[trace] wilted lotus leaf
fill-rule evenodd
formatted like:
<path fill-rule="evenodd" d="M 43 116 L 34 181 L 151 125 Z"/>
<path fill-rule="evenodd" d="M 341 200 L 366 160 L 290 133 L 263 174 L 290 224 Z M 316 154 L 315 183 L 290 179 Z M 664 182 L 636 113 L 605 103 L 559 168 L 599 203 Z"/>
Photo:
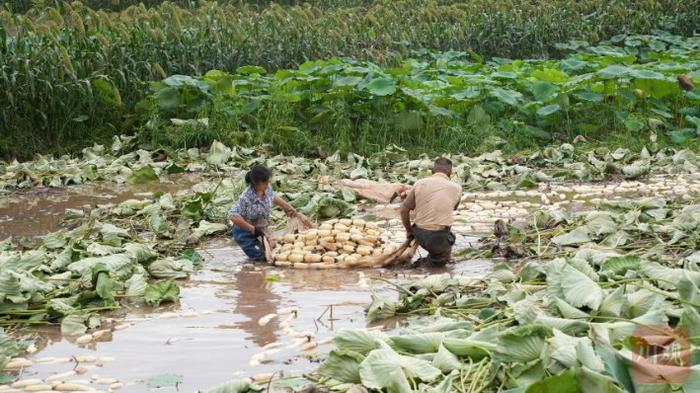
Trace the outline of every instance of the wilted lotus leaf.
<path fill-rule="evenodd" d="M 441 371 L 437 368 L 433 367 L 429 362 L 412 357 L 400 355 L 390 349 L 386 348 L 373 350 L 360 365 L 360 373 L 362 384 L 370 388 L 377 389 L 382 389 L 391 387 L 394 392 L 401 393 L 410 393 L 413 391 L 409 381 L 415 379 L 426 382 L 430 382 L 441 376 Z"/>

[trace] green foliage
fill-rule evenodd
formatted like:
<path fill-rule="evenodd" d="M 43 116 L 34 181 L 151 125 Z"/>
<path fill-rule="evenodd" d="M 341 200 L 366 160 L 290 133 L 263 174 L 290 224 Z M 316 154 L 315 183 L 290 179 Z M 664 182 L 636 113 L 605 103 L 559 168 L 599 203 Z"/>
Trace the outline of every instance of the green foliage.
<path fill-rule="evenodd" d="M 251 78 L 264 73 L 250 64 L 270 71 L 297 66 L 307 60 L 342 55 L 394 67 L 417 50 L 445 51 L 470 48 L 469 57 L 480 64 L 485 57 L 520 58 L 558 55 L 563 49 L 554 44 L 574 39 L 597 42 L 620 33 L 649 33 L 656 27 L 687 35 L 700 24 L 697 8 L 678 0 L 656 0 L 644 2 L 611 2 L 602 0 L 535 2 L 519 0 L 502 1 L 434 1 L 418 0 L 388 1 L 339 0 L 332 2 L 317 1 L 297 6 L 249 6 L 238 1 L 222 2 L 166 2 L 147 0 L 143 6 L 131 1 L 88 0 L 85 5 L 79 2 L 42 1 L 22 15 L 8 9 L 0 12 L 0 133 L 0 156 L 30 157 L 34 152 L 68 152 L 140 125 L 134 123 L 133 113 L 153 82 L 175 74 L 200 75 L 213 68 L 231 73 L 243 71 Z M 394 131 L 394 121 L 370 122 L 353 119 L 351 107 L 332 108 L 348 113 L 331 124 L 345 133 L 337 139 L 351 147 L 351 140 L 363 140 L 378 130 L 381 136 L 367 143 L 377 144 Z M 263 138 L 280 146 L 292 140 L 291 148 L 306 149 L 313 143 L 302 143 L 316 134 L 306 128 L 256 117 L 255 129 L 265 128 Z M 187 147 L 206 145 L 213 139 L 250 142 L 248 135 L 236 127 L 225 127 L 215 135 L 208 129 L 200 139 L 193 129 L 164 136 L 150 128 L 153 139 Z M 190 85 L 177 97 L 166 83 L 158 100 L 143 105 L 157 105 L 173 110 L 204 98 Z M 338 81 L 337 87 L 363 86 L 377 97 L 387 97 L 399 89 L 384 75 L 363 82 L 350 77 Z M 438 119 L 450 113 L 435 105 L 422 123 L 442 129 L 439 139 L 472 130 L 453 129 Z M 653 91 L 653 97 L 668 95 L 670 84 L 656 82 L 653 74 L 638 84 Z M 490 96 L 511 107 L 522 100 L 510 91 L 493 89 Z M 245 111 L 265 110 L 276 116 L 291 113 L 289 108 L 253 103 Z M 544 71 L 542 80 L 561 83 L 561 75 Z M 309 124 L 326 117 L 324 109 L 309 115 Z M 295 97 L 284 89 L 275 93 L 294 103 Z M 622 38 L 620 42 L 640 47 L 640 40 Z M 436 134 L 429 134 L 415 145 L 436 139 Z M 445 147 L 465 149 L 464 140 Z M 14 10 L 25 9 L 28 2 L 14 4 Z M 112 14 L 89 7 L 121 10 Z M 538 89 L 539 98 L 546 100 L 547 90 Z M 361 123 L 356 129 L 347 129 L 348 124 Z M 660 52 L 666 43 L 655 43 Z M 501 126 L 505 135 L 513 130 Z M 569 69 L 578 67 L 578 63 L 570 63 Z"/>
<path fill-rule="evenodd" d="M 344 150 L 365 153 L 391 143 L 420 149 L 449 150 L 490 150 L 509 143 L 516 149 L 525 147 L 519 138 L 534 144 L 581 135 L 591 139 L 608 138 L 610 134 L 627 135 L 636 141 L 648 131 L 663 132 L 673 142 L 684 143 L 695 138 L 700 116 L 693 97 L 681 91 L 675 77 L 681 71 L 698 81 L 699 42 L 657 31 L 657 36 L 627 36 L 644 43 L 633 47 L 615 45 L 621 36 L 598 46 L 581 47 L 562 60 L 504 60 L 474 63 L 466 52 L 424 53 L 419 57 L 404 61 L 400 68 L 383 68 L 371 63 L 335 58 L 324 61 L 307 61 L 295 70 L 282 70 L 268 75 L 261 67 L 241 67 L 235 75 L 214 69 L 200 78 L 177 75 L 153 86 L 153 93 L 143 101 L 156 105 L 142 105 L 141 118 L 152 127 L 179 130 L 187 127 L 171 125 L 173 116 L 184 118 L 177 123 L 196 124 L 203 135 L 226 128 L 249 137 L 247 143 L 271 143 L 275 149 L 287 153 L 305 153 L 320 145 L 334 146 Z M 643 165 L 631 165 L 622 169 L 627 178 L 638 178 L 649 169 Z M 673 49 L 672 59 L 664 59 L 669 52 L 657 52 L 660 47 Z M 532 181 L 525 175 L 523 187 Z M 572 44 L 566 44 L 559 47 L 566 51 Z"/>
<path fill-rule="evenodd" d="M 17 344 L 17 341 L 12 337 L 5 333 L 5 331 L 0 327 L 0 367 L 4 368 L 11 358 L 17 356 L 20 352 L 20 348 Z M 12 381 L 12 378 L 10 381 L 6 381 L 6 374 L 0 374 L 0 383 L 8 383 Z"/>

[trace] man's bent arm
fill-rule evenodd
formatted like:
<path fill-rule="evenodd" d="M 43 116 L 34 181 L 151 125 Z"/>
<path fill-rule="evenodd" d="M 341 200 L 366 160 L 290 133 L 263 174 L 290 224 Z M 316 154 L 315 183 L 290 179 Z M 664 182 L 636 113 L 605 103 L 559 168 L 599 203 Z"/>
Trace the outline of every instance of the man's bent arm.
<path fill-rule="evenodd" d="M 411 190 L 406 198 L 402 204 L 400 211 L 401 219 L 405 229 L 408 234 L 412 233 L 412 229 L 410 219 L 410 212 L 415 209 L 415 195 L 413 190 Z"/>

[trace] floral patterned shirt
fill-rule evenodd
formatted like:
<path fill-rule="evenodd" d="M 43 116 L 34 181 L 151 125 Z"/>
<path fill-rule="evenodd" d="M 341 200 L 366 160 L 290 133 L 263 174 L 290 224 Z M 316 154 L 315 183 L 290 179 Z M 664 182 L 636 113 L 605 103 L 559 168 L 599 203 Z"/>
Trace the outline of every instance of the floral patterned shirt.
<path fill-rule="evenodd" d="M 255 226 L 256 221 L 261 218 L 269 221 L 270 212 L 271 210 L 273 201 L 276 196 L 276 194 L 269 185 L 262 198 L 258 197 L 253 187 L 249 186 L 241 195 L 238 200 L 230 209 L 228 215 L 229 217 L 236 216 L 240 216 L 247 222 Z"/>

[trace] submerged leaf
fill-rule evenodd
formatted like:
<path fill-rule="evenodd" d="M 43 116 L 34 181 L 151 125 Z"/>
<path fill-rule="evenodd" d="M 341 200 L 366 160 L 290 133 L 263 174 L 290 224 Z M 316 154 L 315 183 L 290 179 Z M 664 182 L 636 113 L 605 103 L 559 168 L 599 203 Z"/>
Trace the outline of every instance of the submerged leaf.
<path fill-rule="evenodd" d="M 83 334 L 87 331 L 87 327 L 85 323 L 85 317 L 78 315 L 69 315 L 62 320 L 61 325 L 61 334 L 69 336 L 75 336 Z"/>
<path fill-rule="evenodd" d="M 153 262 L 147 268 L 148 272 L 155 278 L 170 279 L 186 278 L 190 273 L 194 271 L 191 261 L 183 259 L 175 259 L 170 257 L 168 258 L 160 259 Z"/>
<path fill-rule="evenodd" d="M 211 389 L 205 391 L 204 393 L 245 393 L 249 392 L 252 384 L 252 380 L 248 378 L 241 379 L 237 379 L 230 381 L 224 383 Z"/>
<path fill-rule="evenodd" d="M 164 302 L 176 302 L 179 300 L 180 290 L 178 286 L 171 279 L 150 285 L 146 287 L 143 294 L 144 300 L 149 306 L 158 306 Z"/>
<path fill-rule="evenodd" d="M 173 387 L 183 382 L 183 376 L 178 374 L 162 374 L 149 377 L 145 384 L 151 389 L 155 389 L 167 387 Z"/>
<path fill-rule="evenodd" d="M 141 168 L 136 170 L 135 169 L 127 179 L 127 184 L 132 185 L 138 185 L 158 180 L 159 179 L 153 168 L 149 166 L 145 166 Z"/>

